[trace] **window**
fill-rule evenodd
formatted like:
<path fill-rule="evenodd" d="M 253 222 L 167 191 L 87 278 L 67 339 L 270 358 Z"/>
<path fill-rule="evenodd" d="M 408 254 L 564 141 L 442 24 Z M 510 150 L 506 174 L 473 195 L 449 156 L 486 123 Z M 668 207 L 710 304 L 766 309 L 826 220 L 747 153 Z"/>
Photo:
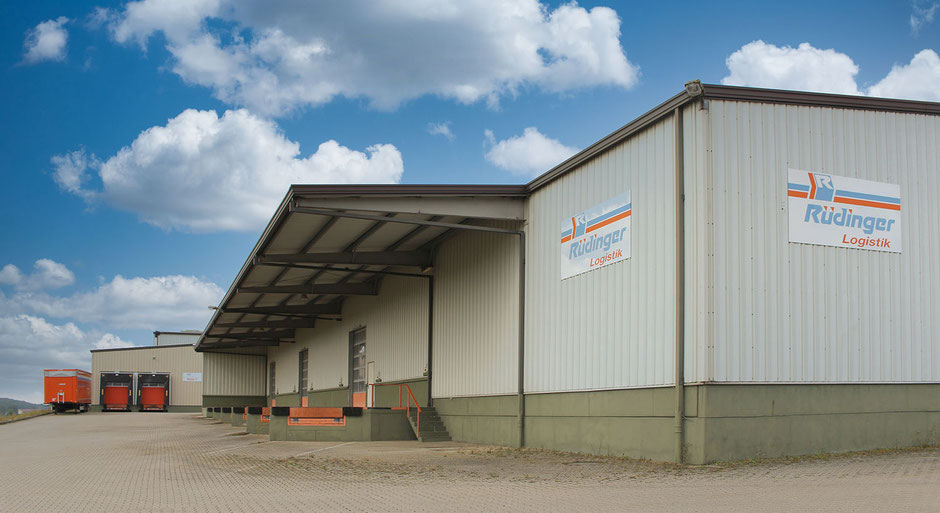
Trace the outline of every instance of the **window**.
<path fill-rule="evenodd" d="M 268 388 L 269 396 L 274 397 L 276 390 L 276 382 L 275 375 L 276 365 L 275 367 L 276 362 L 271 362 L 269 365 L 269 376 L 268 374 L 269 381 Z"/>
<path fill-rule="evenodd" d="M 305 396 L 308 388 L 308 350 L 304 349 L 299 353 L 298 390 L 301 396 Z"/>

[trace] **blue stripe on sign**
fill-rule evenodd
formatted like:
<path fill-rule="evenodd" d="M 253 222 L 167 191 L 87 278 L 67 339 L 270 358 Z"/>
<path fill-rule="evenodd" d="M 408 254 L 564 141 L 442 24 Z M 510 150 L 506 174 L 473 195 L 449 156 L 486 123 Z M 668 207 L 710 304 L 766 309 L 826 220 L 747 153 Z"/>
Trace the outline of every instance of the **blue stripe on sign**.
<path fill-rule="evenodd" d="M 788 182 L 788 189 L 798 191 L 807 192 L 811 189 L 809 185 L 805 185 L 794 183 L 792 183 Z"/>
<path fill-rule="evenodd" d="M 571 235 L 572 231 L 571 229 L 564 231 L 561 233 L 561 237 L 563 238 L 567 236 Z"/>
<path fill-rule="evenodd" d="M 855 192 L 843 190 L 837 190 L 835 195 L 850 198 L 860 199 L 883 202 L 885 203 L 900 204 L 900 199 L 891 197 Z"/>
<path fill-rule="evenodd" d="M 593 219 L 587 223 L 587 226 L 591 226 L 598 223 L 622 213 L 625 212 L 631 208 L 631 204 L 628 204 L 606 213 L 598 217 Z"/>

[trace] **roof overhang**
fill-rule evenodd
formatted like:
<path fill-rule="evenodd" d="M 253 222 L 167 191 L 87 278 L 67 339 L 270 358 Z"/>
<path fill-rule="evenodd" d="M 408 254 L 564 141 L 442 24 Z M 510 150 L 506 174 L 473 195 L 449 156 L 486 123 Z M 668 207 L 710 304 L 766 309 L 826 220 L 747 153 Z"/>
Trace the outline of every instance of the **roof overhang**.
<path fill-rule="evenodd" d="M 343 301 L 350 296 L 376 295 L 382 277 L 392 275 L 426 278 L 430 276 L 434 249 L 459 227 L 495 221 L 525 221 L 526 186 L 486 185 L 293 185 L 290 189 L 221 302 L 196 345 L 196 351 L 230 352 L 261 354 L 269 347 L 295 341 L 295 329 L 314 328 L 318 322 L 334 322 L 341 318 Z"/>

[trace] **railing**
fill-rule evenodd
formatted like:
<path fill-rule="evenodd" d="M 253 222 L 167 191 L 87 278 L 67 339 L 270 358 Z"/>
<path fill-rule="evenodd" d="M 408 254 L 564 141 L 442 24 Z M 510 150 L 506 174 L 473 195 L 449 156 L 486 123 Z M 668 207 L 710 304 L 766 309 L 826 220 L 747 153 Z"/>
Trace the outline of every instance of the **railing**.
<path fill-rule="evenodd" d="M 397 407 L 390 407 L 394 410 L 405 410 L 410 420 L 410 411 L 412 401 L 416 410 L 416 436 L 420 439 L 420 418 L 422 410 L 408 384 L 404 383 L 370 383 L 371 391 L 371 403 L 370 407 L 375 407 L 375 400 L 376 392 L 375 387 L 380 386 L 394 386 L 398 387 L 398 391 L 399 399 Z M 403 389 L 407 391 L 407 397 L 403 397 Z"/>

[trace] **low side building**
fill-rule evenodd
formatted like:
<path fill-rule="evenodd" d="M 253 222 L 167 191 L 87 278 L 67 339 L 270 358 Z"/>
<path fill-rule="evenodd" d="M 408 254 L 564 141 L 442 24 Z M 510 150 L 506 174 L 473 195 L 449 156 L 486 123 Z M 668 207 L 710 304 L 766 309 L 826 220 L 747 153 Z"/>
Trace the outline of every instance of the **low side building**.
<path fill-rule="evenodd" d="M 169 374 L 169 400 L 166 410 L 173 412 L 200 411 L 202 405 L 203 383 L 203 354 L 195 351 L 192 344 L 176 344 L 92 350 L 92 410 L 101 411 L 101 389 L 100 380 L 102 373 L 130 373 L 136 376 L 143 374 Z M 134 397 L 139 399 L 140 392 L 135 378 L 132 382 Z M 135 398 L 135 404 L 131 408 L 133 412 L 137 410 Z"/>

